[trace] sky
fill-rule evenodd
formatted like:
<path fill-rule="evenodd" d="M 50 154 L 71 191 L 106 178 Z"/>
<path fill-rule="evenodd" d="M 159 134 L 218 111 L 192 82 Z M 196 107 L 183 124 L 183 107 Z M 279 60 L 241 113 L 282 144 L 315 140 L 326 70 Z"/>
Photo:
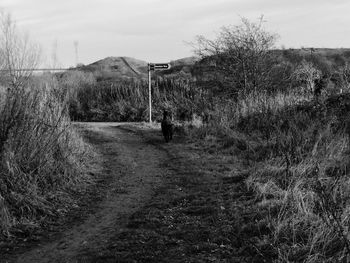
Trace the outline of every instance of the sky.
<path fill-rule="evenodd" d="M 0 0 L 0 8 L 11 14 L 20 29 L 28 33 L 32 41 L 41 45 L 43 53 L 43 65 L 51 65 L 53 54 L 57 57 L 58 64 L 63 67 L 74 66 L 76 62 L 86 64 L 111 56 L 127 56 L 155 63 L 164 63 L 177 59 L 194 55 L 193 48 L 189 43 L 194 41 L 197 35 L 202 35 L 210 39 L 214 38 L 222 26 L 239 25 L 242 17 L 255 21 L 263 14 L 265 22 L 265 28 L 269 31 L 280 35 L 275 47 L 296 48 L 305 47 L 350 48 L 350 0 L 344 0 L 59 0 Z M 78 52 L 76 57 L 76 48 Z"/>

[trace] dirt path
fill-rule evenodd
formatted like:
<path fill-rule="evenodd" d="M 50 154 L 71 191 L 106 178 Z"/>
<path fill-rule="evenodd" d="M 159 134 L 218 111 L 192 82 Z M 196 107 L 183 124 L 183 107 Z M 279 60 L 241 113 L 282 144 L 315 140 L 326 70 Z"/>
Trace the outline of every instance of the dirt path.
<path fill-rule="evenodd" d="M 221 148 L 217 143 L 205 141 L 188 141 L 177 135 L 171 143 L 165 144 L 159 130 L 145 125 L 131 124 L 90 123 L 80 125 L 87 139 L 101 154 L 102 159 L 100 177 L 103 187 L 98 188 L 105 192 L 96 204 L 88 205 L 82 212 L 84 220 L 72 220 L 72 226 L 68 226 L 62 233 L 36 245 L 7 262 L 41 263 L 46 262 L 61 263 L 104 263 L 165 262 L 170 263 L 187 262 L 270 262 L 262 256 L 261 251 L 256 245 L 256 237 L 266 231 L 256 224 L 259 215 L 254 204 L 254 200 L 244 184 L 245 174 L 240 159 L 225 147 Z"/>
<path fill-rule="evenodd" d="M 121 59 L 130 70 L 135 73 L 137 77 L 140 77 L 141 74 L 128 63 L 125 57 L 121 57 Z"/>
<path fill-rule="evenodd" d="M 160 151 L 153 146 L 147 143 L 134 133 L 123 130 L 109 124 L 86 124 L 87 133 L 90 141 L 94 144 L 101 153 L 104 159 L 103 164 L 105 168 L 103 172 L 108 173 L 113 176 L 108 189 L 107 197 L 99 206 L 96 212 L 89 217 L 83 224 L 74 227 L 65 232 L 59 240 L 41 246 L 19 256 L 15 262 L 37 263 L 44 262 L 77 262 L 77 256 L 83 251 L 92 248 L 97 248 L 104 245 L 115 231 L 124 227 L 127 222 L 128 217 L 147 203 L 150 199 L 155 189 L 161 184 L 163 179 L 167 176 L 167 171 L 160 165 L 168 158 L 165 152 Z"/>

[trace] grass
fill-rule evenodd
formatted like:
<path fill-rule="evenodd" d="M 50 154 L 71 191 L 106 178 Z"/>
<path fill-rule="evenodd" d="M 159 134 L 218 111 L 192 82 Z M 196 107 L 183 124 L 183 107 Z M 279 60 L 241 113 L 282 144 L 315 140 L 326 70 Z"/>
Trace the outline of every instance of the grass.
<path fill-rule="evenodd" d="M 349 222 L 348 212 L 350 207 L 349 189 L 350 181 L 348 176 L 349 150 L 348 114 L 350 107 L 350 94 L 333 95 L 317 101 L 306 95 L 291 92 L 286 94 L 278 93 L 272 96 L 265 93 L 255 93 L 241 99 L 236 103 L 218 105 L 212 113 L 211 121 L 207 124 L 190 131 L 190 136 L 201 140 L 205 146 L 215 145 L 214 154 L 237 156 L 248 170 L 249 175 L 245 180 L 246 192 L 254 191 L 255 213 L 258 218 L 257 224 L 269 231 L 257 235 L 254 245 L 266 260 L 277 262 L 334 262 L 350 260 Z M 243 228 L 249 227 L 246 223 Z"/>
<path fill-rule="evenodd" d="M 74 203 L 74 192 L 85 187 L 90 180 L 87 172 L 89 156 L 93 155 L 92 149 L 86 144 L 82 140 L 72 127 L 67 112 L 64 96 L 60 91 L 57 81 L 51 77 L 33 79 L 25 85 L 15 88 L 10 87 L 1 89 L 0 118 L 0 152 L 1 156 L 0 167 L 0 233 L 2 238 L 9 237 L 18 233 L 27 233 L 45 223 L 48 217 L 61 216 L 67 212 Z"/>
<path fill-rule="evenodd" d="M 233 175 L 223 178 L 224 183 L 222 200 L 224 211 L 221 218 L 220 228 L 227 228 L 230 232 L 224 245 L 234 247 L 237 255 L 246 256 L 250 253 L 253 258 L 270 262 L 331 262 L 349 260 L 350 251 L 348 227 L 350 222 L 348 217 L 349 205 L 348 155 L 349 151 L 349 121 L 347 116 L 350 110 L 350 97 L 349 93 L 330 95 L 324 94 L 316 100 L 308 93 L 295 88 L 288 91 L 282 90 L 272 93 L 256 91 L 244 96 L 239 96 L 237 101 L 213 99 L 208 99 L 207 94 L 199 94 L 202 90 L 192 87 L 190 83 L 160 80 L 154 91 L 155 119 L 164 107 L 173 108 L 177 119 L 190 120 L 187 124 L 178 125 L 179 132 L 189 135 L 193 143 L 207 154 L 234 158 L 239 165 L 231 171 Z M 125 121 L 147 119 L 147 109 L 143 105 L 147 104 L 147 89 L 143 83 L 120 83 L 100 82 L 97 89 L 96 84 L 78 87 L 71 103 L 70 115 L 85 120 L 104 120 Z M 113 115 L 107 116 L 107 112 Z"/>
<path fill-rule="evenodd" d="M 148 82 L 141 80 L 121 80 L 117 81 L 109 80 L 105 80 L 97 81 L 92 74 L 76 71 L 65 73 L 59 80 L 70 93 L 69 106 L 69 114 L 72 120 L 77 121 L 112 121 L 123 122 L 148 121 Z M 187 120 L 191 119 L 193 114 L 201 112 L 207 105 L 203 95 L 205 92 L 199 89 L 188 79 L 175 79 L 158 77 L 153 82 L 152 87 L 152 116 L 154 120 L 162 120 L 163 109 L 170 109 L 176 118 L 182 120 Z"/>

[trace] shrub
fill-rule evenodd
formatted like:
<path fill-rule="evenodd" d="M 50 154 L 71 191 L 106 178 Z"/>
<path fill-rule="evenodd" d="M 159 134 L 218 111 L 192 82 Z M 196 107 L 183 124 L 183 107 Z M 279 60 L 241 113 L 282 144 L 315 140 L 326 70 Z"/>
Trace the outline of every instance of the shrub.
<path fill-rule="evenodd" d="M 69 114 L 72 120 L 83 121 L 148 121 L 148 83 L 144 81 L 126 80 L 115 81 L 85 82 L 81 82 L 77 85 L 73 84 L 78 82 L 66 82 L 65 77 L 60 79 L 60 85 L 63 85 L 68 90 L 74 90 L 74 92 L 70 92 L 69 103 Z M 158 121 L 162 120 L 162 113 L 164 109 L 170 110 L 176 119 L 187 120 L 192 119 L 194 114 L 199 115 L 204 107 L 208 107 L 207 98 L 203 95 L 203 90 L 188 80 L 163 78 L 158 77 L 153 84 L 152 95 L 152 106 L 153 120 Z"/>
<path fill-rule="evenodd" d="M 47 82 L 38 85 L 38 81 L 25 87 L 18 87 L 7 92 L 3 91 L 5 96 L 0 105 L 0 135 L 0 151 L 1 155 L 0 170 L 0 188 L 1 210 L 1 230 L 6 234 L 11 227 L 32 223 L 37 225 L 48 215 L 57 214 L 58 208 L 69 207 L 68 199 L 72 199 L 71 190 L 83 187 L 89 179 L 84 168 L 88 155 L 92 153 L 76 133 L 70 124 L 65 105 L 61 103 L 57 97 L 57 91 L 53 82 L 49 86 Z"/>

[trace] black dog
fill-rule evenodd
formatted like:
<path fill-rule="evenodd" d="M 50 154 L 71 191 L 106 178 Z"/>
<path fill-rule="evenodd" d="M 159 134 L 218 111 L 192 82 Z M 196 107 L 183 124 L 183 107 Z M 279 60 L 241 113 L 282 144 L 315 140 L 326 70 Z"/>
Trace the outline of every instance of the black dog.
<path fill-rule="evenodd" d="M 161 126 L 162 132 L 166 142 L 168 142 L 172 139 L 173 133 L 173 125 L 171 121 L 170 116 L 168 112 L 169 111 L 164 110 L 163 115 L 163 121 L 162 119 Z"/>

